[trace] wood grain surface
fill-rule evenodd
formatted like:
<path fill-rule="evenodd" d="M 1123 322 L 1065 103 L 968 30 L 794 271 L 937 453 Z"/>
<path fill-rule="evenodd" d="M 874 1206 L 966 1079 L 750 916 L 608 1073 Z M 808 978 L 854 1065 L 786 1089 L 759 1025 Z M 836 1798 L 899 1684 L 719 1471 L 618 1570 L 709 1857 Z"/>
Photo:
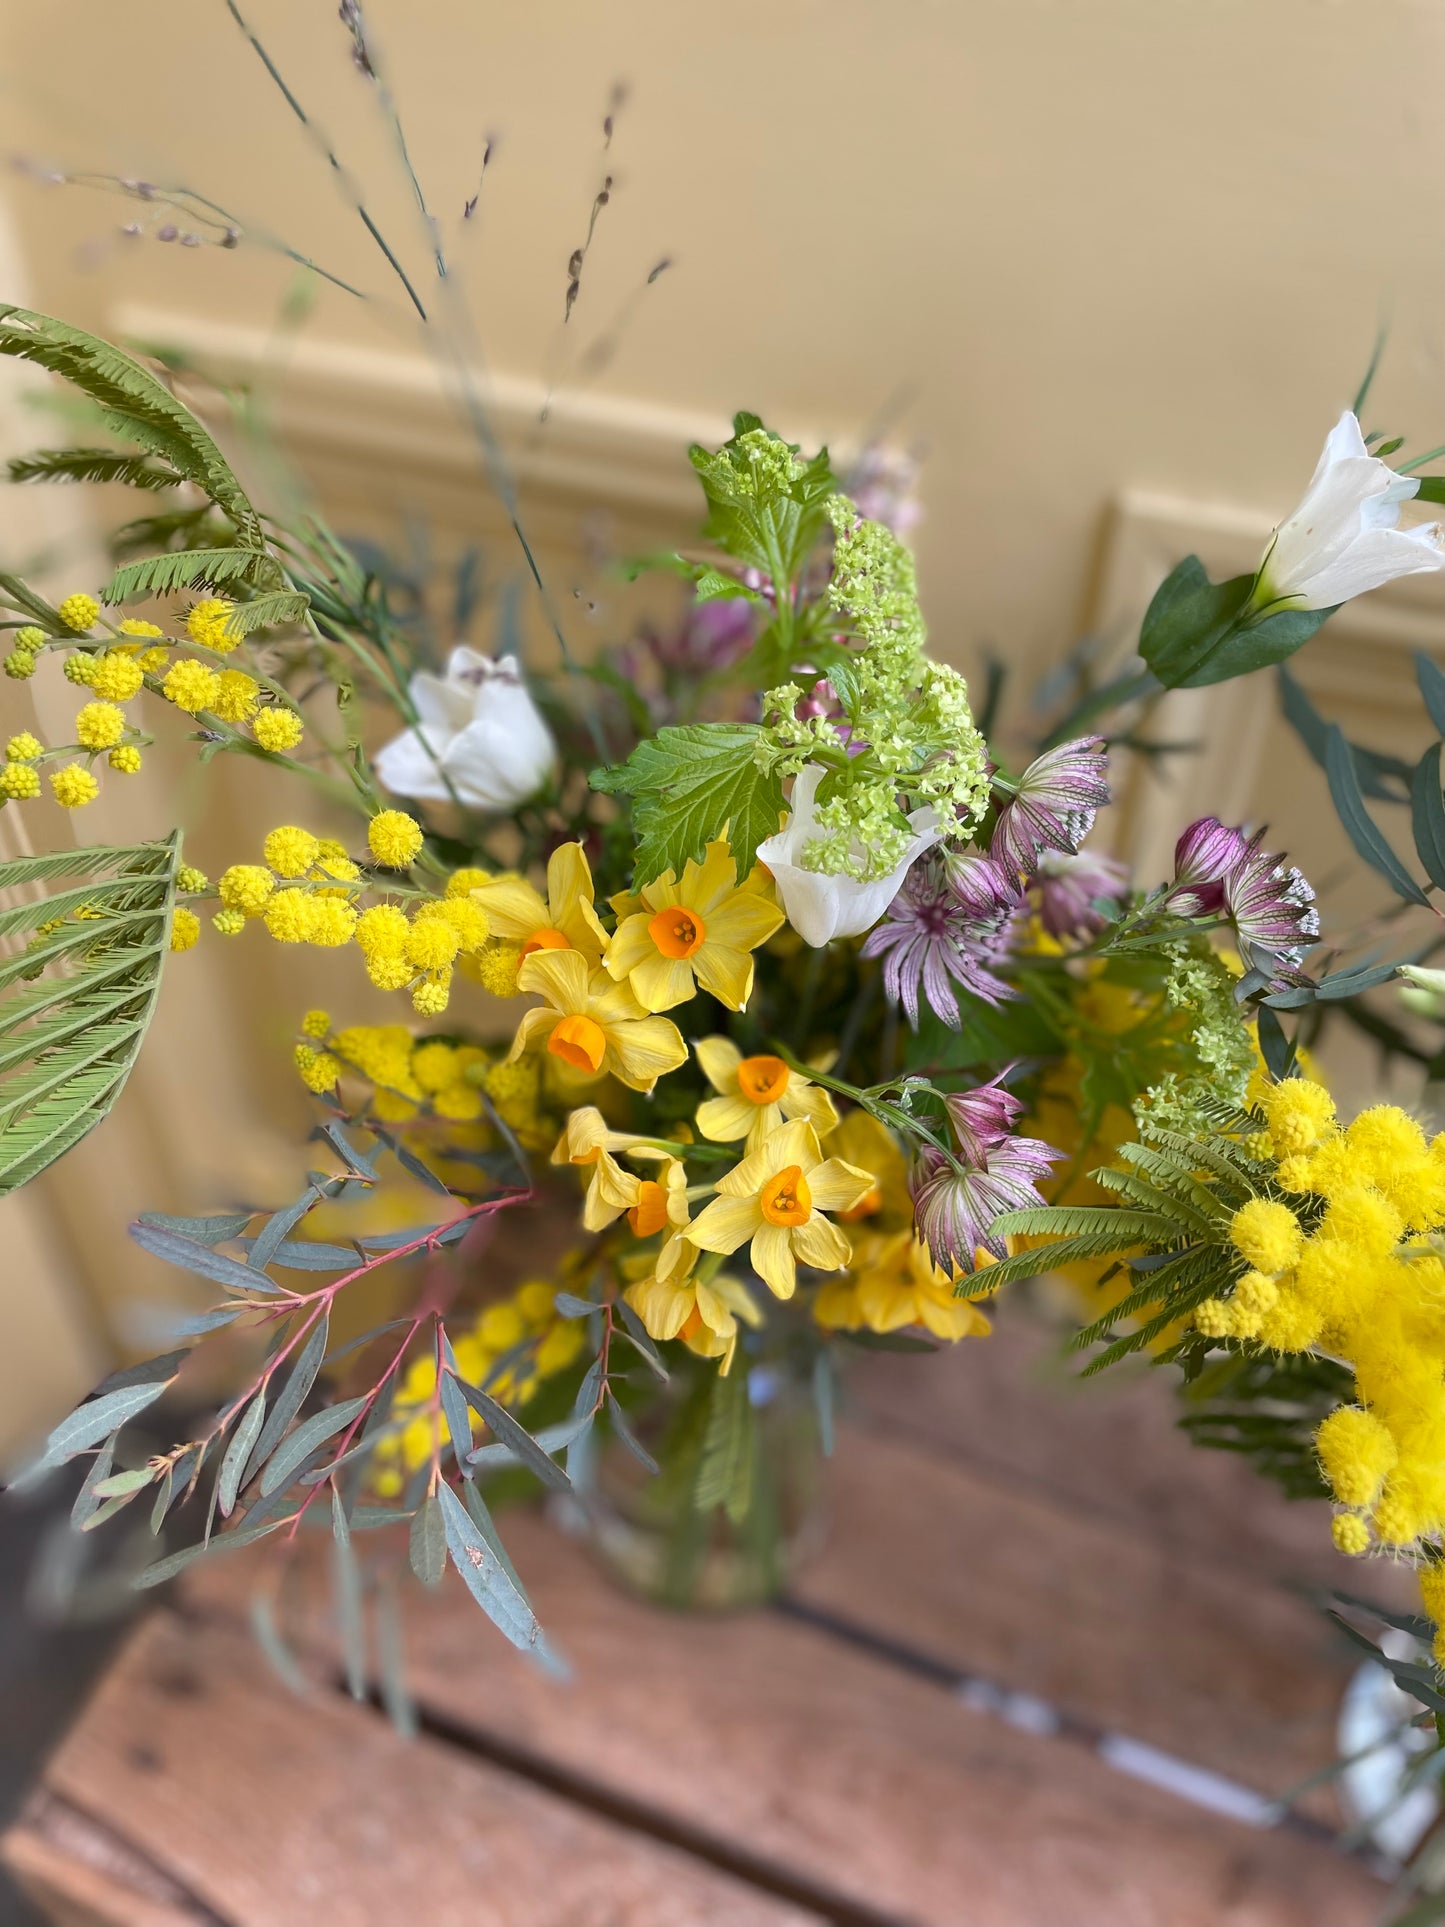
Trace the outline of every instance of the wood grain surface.
<path fill-rule="evenodd" d="M 1038 1353 L 1014 1339 L 930 1360 L 870 1359 L 853 1387 L 858 1418 L 840 1428 L 828 1541 L 780 1607 L 736 1616 L 673 1615 L 618 1593 L 578 1542 L 532 1511 L 506 1513 L 502 1530 L 547 1631 L 571 1670 L 561 1682 L 506 1646 L 455 1583 L 407 1595 L 408 1672 L 424 1730 L 411 1744 L 341 1693 L 326 1613 L 324 1543 L 303 1549 L 292 1632 L 316 1682 L 304 1705 L 275 1681 L 242 1625 L 249 1553 L 194 1573 L 181 1592 L 184 1620 L 163 1609 L 140 1632 L 48 1769 L 43 1796 L 95 1817 L 221 1927 L 292 1927 L 292 1922 L 460 1927 L 677 1927 L 826 1920 L 872 1927 L 1375 1927 L 1387 1891 L 1317 1827 L 1255 1828 L 1111 1766 L 1096 1748 L 1108 1732 L 1272 1796 L 1327 1760 L 1346 1663 L 1314 1607 L 1276 1582 L 1265 1522 L 1282 1503 L 1252 1486 L 1252 1528 L 1229 1544 L 1222 1500 L 1197 1544 L 1177 1507 L 1152 1531 L 1155 1467 L 1133 1465 L 1162 1436 L 1193 1467 L 1205 1458 L 1171 1436 L 1162 1380 L 1138 1390 L 1120 1441 L 1097 1414 L 1025 1388 L 1055 1447 L 1019 1468 L 977 1408 L 1006 1404 L 1005 1376 L 1035 1373 Z M 52 1917 L 70 1927 L 164 1927 L 155 1914 L 62 1911 L 52 1842 L 30 1823 L 5 1844 L 11 1864 L 41 1891 L 49 1852 Z M 996 1381 L 980 1393 L 979 1360 L 990 1356 Z M 396 1553 L 366 1534 L 367 1557 Z"/>

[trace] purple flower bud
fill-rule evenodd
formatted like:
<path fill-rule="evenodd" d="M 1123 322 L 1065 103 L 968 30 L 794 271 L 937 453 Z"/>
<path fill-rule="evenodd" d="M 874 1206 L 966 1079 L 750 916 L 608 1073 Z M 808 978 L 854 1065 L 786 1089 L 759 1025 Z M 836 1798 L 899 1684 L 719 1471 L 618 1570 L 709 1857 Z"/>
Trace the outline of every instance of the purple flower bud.
<path fill-rule="evenodd" d="M 1223 879 L 1244 854 L 1247 847 L 1244 831 L 1224 826 L 1216 817 L 1199 819 L 1187 827 L 1179 839 L 1175 851 L 1175 877 L 1167 897 L 1170 907 L 1183 916 L 1219 915 L 1224 906 Z"/>
<path fill-rule="evenodd" d="M 970 1164 L 983 1165 L 989 1150 L 1005 1139 L 1023 1109 L 1023 1101 L 1002 1086 L 1001 1079 L 1005 1072 L 987 1084 L 946 1096 L 945 1107 L 952 1123 L 962 1156 Z"/>
<path fill-rule="evenodd" d="M 1041 856 L 1032 895 L 1044 930 L 1055 938 L 1089 939 L 1106 926 L 1107 919 L 1094 907 L 1096 901 L 1120 902 L 1128 895 L 1129 873 L 1126 867 L 1097 853 L 1082 851 L 1073 855 L 1048 851 Z"/>
<path fill-rule="evenodd" d="M 1011 872 L 1032 873 L 1043 850 L 1074 854 L 1092 827 L 1097 809 L 1108 801 L 1107 762 L 1099 737 L 1074 740 L 1045 752 L 1025 769 L 1016 794 L 999 813 L 989 853 Z"/>

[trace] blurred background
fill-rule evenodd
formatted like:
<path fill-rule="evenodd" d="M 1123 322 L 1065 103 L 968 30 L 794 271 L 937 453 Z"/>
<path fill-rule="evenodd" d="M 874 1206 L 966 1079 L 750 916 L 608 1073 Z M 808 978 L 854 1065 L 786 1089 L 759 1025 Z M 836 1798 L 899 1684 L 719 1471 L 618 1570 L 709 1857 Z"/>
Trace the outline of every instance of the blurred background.
<path fill-rule="evenodd" d="M 1445 438 L 1445 245 L 1434 200 L 1445 12 L 1430 0 L 778 0 L 707 9 L 654 0 L 478 8 L 468 0 L 365 0 L 379 72 L 360 71 L 333 0 L 247 0 L 243 13 L 294 87 L 310 126 L 290 113 L 224 0 L 66 0 L 64 7 L 0 3 L 0 295 L 179 358 L 202 408 L 230 399 L 283 453 L 270 482 L 309 490 L 338 530 L 374 541 L 435 586 L 474 554 L 484 601 L 473 640 L 547 649 L 505 515 L 400 279 L 434 300 L 481 388 L 543 570 L 575 647 L 627 634 L 661 591 L 627 587 L 616 560 L 686 540 L 700 519 L 686 443 L 721 435 L 739 407 L 802 442 L 886 450 L 890 475 L 917 495 L 920 572 L 935 650 L 982 684 L 990 658 L 1007 668 L 1002 737 L 1022 730 L 1053 669 L 1086 637 L 1100 667 L 1126 659 L 1153 586 L 1190 550 L 1217 576 L 1252 567 L 1387 332 L 1365 427 L 1408 436 L 1411 456 Z M 114 1116 L 58 1171 L 0 1207 L 0 1452 L 51 1422 L 121 1354 L 152 1349 L 178 1286 L 124 1240 L 137 1208 L 199 1209 L 286 1190 L 306 1118 L 286 1047 L 296 1014 L 332 988 L 274 945 L 205 941 L 170 970 L 156 1035 Z M 1183 824 L 1204 811 L 1267 824 L 1319 888 L 1327 931 L 1375 905 L 1311 765 L 1262 680 L 1169 698 L 1154 734 L 1193 747 L 1149 769 L 1121 767 L 1116 849 L 1154 882 Z M 1411 650 L 1445 653 L 1445 593 L 1422 577 L 1352 605 L 1297 660 L 1304 688 L 1358 740 L 1410 753 L 1417 732 Z M 105 823 L 34 821 L 37 836 L 150 834 L 183 817 L 191 857 L 212 871 L 250 856 L 265 821 L 243 771 L 217 763 L 204 787 L 179 748 L 124 794 L 108 785 Z M 60 490 L 6 493 L 0 567 L 34 569 L 62 592 L 100 580 L 94 503 Z M 0 454 L 57 439 L 54 397 L 10 367 L 0 370 Z M 4 684 L 5 730 L 70 714 L 67 688 Z M 392 96 L 452 274 L 438 291 L 428 239 L 384 104 Z M 1380 1087 L 1369 1050 L 1341 1038 L 1331 1068 L 1348 1090 Z M 395 245 L 395 273 L 368 236 L 357 203 Z M 15 810 L 0 813 L 0 855 L 22 848 Z"/>

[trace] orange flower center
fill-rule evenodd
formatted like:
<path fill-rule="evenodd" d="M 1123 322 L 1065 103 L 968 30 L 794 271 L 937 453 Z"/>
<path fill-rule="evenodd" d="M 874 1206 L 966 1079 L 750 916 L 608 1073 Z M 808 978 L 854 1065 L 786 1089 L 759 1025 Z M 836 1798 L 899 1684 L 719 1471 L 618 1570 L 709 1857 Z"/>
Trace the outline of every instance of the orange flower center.
<path fill-rule="evenodd" d="M 739 1062 L 737 1074 L 740 1094 L 755 1105 L 763 1106 L 777 1101 L 787 1088 L 790 1076 L 789 1068 L 776 1056 L 758 1055 L 745 1058 Z"/>
<path fill-rule="evenodd" d="M 539 950 L 563 950 L 571 948 L 569 941 L 563 932 L 553 927 L 545 926 L 533 931 L 523 944 L 521 953 L 523 958 Z"/>
<path fill-rule="evenodd" d="M 880 1209 L 883 1201 L 881 1188 L 875 1183 L 854 1205 L 836 1214 L 840 1222 L 854 1222 L 872 1214 Z"/>
<path fill-rule="evenodd" d="M 663 956 L 676 960 L 689 958 L 700 948 L 706 938 L 706 926 L 701 916 L 680 905 L 661 910 L 649 920 L 648 930 L 655 946 Z"/>
<path fill-rule="evenodd" d="M 759 1200 L 762 1217 L 771 1224 L 787 1227 L 799 1226 L 807 1222 L 812 1212 L 811 1193 L 801 1166 L 791 1165 L 774 1175 L 764 1184 Z"/>
<path fill-rule="evenodd" d="M 678 1334 L 679 1338 L 685 1340 L 692 1338 L 702 1329 L 703 1322 L 699 1308 L 694 1304 Z"/>
<path fill-rule="evenodd" d="M 640 1238 L 647 1237 L 661 1230 L 668 1221 L 667 1206 L 667 1195 L 662 1185 L 652 1180 L 643 1180 L 640 1186 L 637 1204 L 626 1213 L 634 1235 Z"/>
<path fill-rule="evenodd" d="M 553 1029 L 548 1042 L 548 1051 L 576 1069 L 593 1072 L 600 1070 L 606 1048 L 606 1037 L 600 1025 L 587 1015 L 563 1016 Z"/>

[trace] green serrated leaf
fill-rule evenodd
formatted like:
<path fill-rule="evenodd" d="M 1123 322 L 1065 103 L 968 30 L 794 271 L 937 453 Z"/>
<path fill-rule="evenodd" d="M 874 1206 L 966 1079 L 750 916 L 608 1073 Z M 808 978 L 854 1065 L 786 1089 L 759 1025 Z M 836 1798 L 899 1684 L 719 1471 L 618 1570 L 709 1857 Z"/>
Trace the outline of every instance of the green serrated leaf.
<path fill-rule="evenodd" d="M 670 869 L 679 877 L 687 860 L 703 861 L 707 845 L 726 831 L 740 880 L 752 869 L 758 844 L 778 829 L 784 806 L 781 780 L 769 764 L 758 760 L 764 746 L 763 732 L 756 725 L 708 724 L 664 728 L 637 746 L 623 765 L 592 774 L 593 788 L 632 796 L 637 848 L 635 878 L 642 885 Z"/>

